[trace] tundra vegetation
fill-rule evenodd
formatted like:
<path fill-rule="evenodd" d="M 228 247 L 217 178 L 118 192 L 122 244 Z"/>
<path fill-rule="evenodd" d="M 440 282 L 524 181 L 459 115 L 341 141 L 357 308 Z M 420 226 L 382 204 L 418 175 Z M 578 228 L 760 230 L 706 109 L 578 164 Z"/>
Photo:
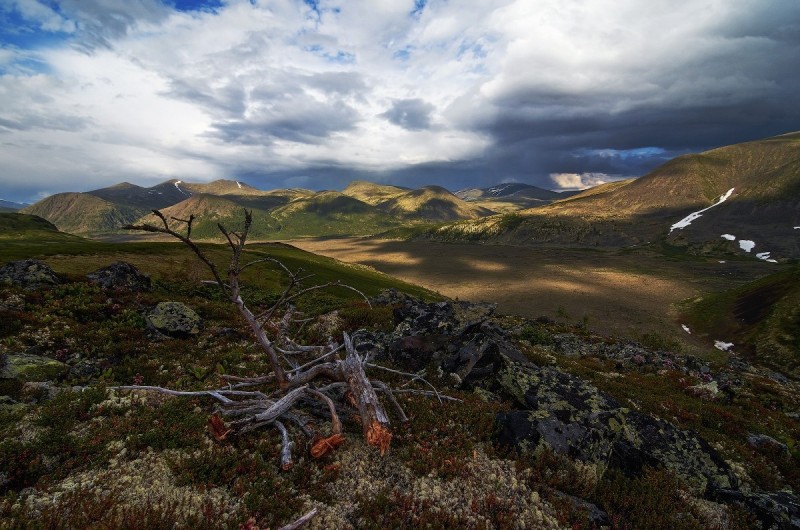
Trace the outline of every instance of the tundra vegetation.
<path fill-rule="evenodd" d="M 794 491 L 800 486 L 796 383 L 756 364 L 718 355 L 705 359 L 684 355 L 653 335 L 645 346 L 595 334 L 582 326 L 482 312 L 361 267 L 346 266 L 281 245 L 244 246 L 247 225 L 231 234 L 228 245 L 197 245 L 206 263 L 186 251 L 185 243 L 106 244 L 69 237 L 40 226 L 29 226 L 28 238 L 4 239 L 0 259 L 4 263 L 36 256 L 56 271 L 56 282 L 27 287 L 13 283 L 0 285 L 0 346 L 5 364 L 23 354 L 52 361 L 49 372 L 0 378 L 0 528 L 282 528 L 313 512 L 309 528 L 594 528 L 602 522 L 613 528 L 768 528 L 745 503 L 706 496 L 682 471 L 653 462 L 634 472 L 606 461 L 591 462 L 548 447 L 501 444 L 496 421 L 520 409 L 512 393 L 486 383 L 491 362 L 453 371 L 436 356 L 448 346 L 434 344 L 433 334 L 413 335 L 415 326 L 441 330 L 441 337 L 457 337 L 453 322 L 465 322 L 460 337 L 498 336 L 509 351 L 519 352 L 538 371 L 497 371 L 524 400 L 534 380 L 554 379 L 588 390 L 595 402 L 616 400 L 622 409 L 662 419 L 707 441 L 744 493 Z M 104 286 L 85 275 L 120 259 L 132 263 L 152 279 L 149 290 Z M 345 374 L 347 359 L 365 358 L 380 343 L 376 353 L 363 367 L 389 425 L 377 421 L 377 406 L 364 414 Z M 184 330 L 156 332 L 149 314 L 164 301 L 190 306 L 202 321 Z M 240 298 L 255 318 L 276 308 L 261 326 L 284 374 L 283 381 L 276 373 L 270 355 L 246 314 L 231 304 Z M 356 289 L 315 289 L 283 303 L 302 290 L 295 282 L 311 273 L 320 286 L 338 281 Z M 298 400 L 277 419 L 265 415 L 290 394 Z M 400 296 L 380 295 L 388 287 L 408 294 Z M 467 308 L 458 318 L 435 316 Z M 554 400 L 549 406 L 565 410 L 566 403 Z M 187 226 L 173 232 L 188 240 Z M 298 373 L 308 380 L 291 382 Z"/>

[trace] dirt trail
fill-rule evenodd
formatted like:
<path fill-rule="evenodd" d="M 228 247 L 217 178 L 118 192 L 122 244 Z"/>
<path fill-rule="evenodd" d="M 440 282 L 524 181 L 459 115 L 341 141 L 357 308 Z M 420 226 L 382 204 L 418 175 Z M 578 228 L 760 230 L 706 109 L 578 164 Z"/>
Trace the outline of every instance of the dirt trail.
<path fill-rule="evenodd" d="M 651 258 L 624 256 L 604 252 L 482 245 L 392 241 L 351 238 L 347 239 L 311 239 L 290 241 L 297 247 L 343 261 L 368 265 L 378 270 L 454 298 L 496 302 L 500 312 L 535 317 L 543 315 L 574 322 L 587 322 L 589 327 L 599 332 L 632 336 L 648 331 L 683 333 L 678 323 L 673 321 L 672 304 L 699 294 L 698 284 L 687 279 L 685 263 L 671 263 Z"/>

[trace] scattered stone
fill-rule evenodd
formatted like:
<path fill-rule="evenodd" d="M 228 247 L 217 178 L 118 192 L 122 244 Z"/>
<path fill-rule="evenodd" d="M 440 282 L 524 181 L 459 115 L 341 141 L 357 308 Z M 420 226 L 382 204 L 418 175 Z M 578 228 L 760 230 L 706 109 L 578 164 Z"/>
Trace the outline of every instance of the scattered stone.
<path fill-rule="evenodd" d="M 789 449 L 787 445 L 767 435 L 761 434 L 749 433 L 747 439 L 748 444 L 752 447 L 759 449 L 765 449 L 783 454 L 787 457 L 790 453 Z"/>
<path fill-rule="evenodd" d="M 22 400 L 27 403 L 41 403 L 50 400 L 60 393 L 69 390 L 66 388 L 53 385 L 50 381 L 30 381 L 24 383 L 20 392 Z"/>
<path fill-rule="evenodd" d="M 687 393 L 696 397 L 708 397 L 712 398 L 716 396 L 720 391 L 719 386 L 717 381 L 711 381 L 711 382 L 694 385 L 685 389 Z"/>
<path fill-rule="evenodd" d="M 5 395 L 0 395 L 0 412 L 12 413 L 27 409 L 25 403 L 19 403 L 9 396 Z M 0 488 L 4 487 L 3 486 L 2 479 L 2 474 L 0 474 Z"/>
<path fill-rule="evenodd" d="M 27 259 L 8 263 L 0 268 L 0 283 L 16 285 L 29 289 L 36 288 L 47 285 L 56 285 L 62 283 L 53 270 L 47 265 L 39 260 L 31 259 Z"/>
<path fill-rule="evenodd" d="M 157 331 L 169 336 L 182 338 L 199 333 L 201 323 L 201 319 L 196 312 L 181 302 L 161 302 L 148 314 L 147 319 L 150 325 Z"/>
<path fill-rule="evenodd" d="M 610 527 L 612 522 L 608 514 L 596 505 L 585 500 L 562 492 L 556 491 L 554 493 L 556 497 L 566 500 L 571 504 L 573 509 L 577 511 L 586 513 L 586 522 L 590 528 L 597 528 Z"/>
<path fill-rule="evenodd" d="M 99 285 L 101 288 L 109 290 L 125 290 L 135 292 L 150 291 L 152 287 L 151 279 L 147 276 L 141 273 L 136 267 L 129 263 L 121 261 L 117 261 L 106 267 L 101 268 L 91 273 L 87 274 L 87 278 L 93 283 Z"/>
<path fill-rule="evenodd" d="M 7 354 L 0 354 L 0 379 L 15 379 L 23 381 L 46 381 L 56 379 L 64 373 L 67 369 L 67 365 L 59 361 L 47 357 L 25 353 L 9 353 Z"/>
<path fill-rule="evenodd" d="M 720 500 L 728 502 L 734 502 L 742 505 L 757 517 L 763 530 L 779 530 L 800 529 L 800 498 L 789 491 L 767 492 L 757 492 L 745 493 L 735 490 L 721 490 L 716 493 L 716 497 Z"/>

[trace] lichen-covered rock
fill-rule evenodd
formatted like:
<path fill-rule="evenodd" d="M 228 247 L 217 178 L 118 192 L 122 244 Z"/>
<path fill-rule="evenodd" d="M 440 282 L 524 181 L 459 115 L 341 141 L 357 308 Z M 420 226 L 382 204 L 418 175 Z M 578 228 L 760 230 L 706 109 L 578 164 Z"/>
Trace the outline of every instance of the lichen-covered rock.
<path fill-rule="evenodd" d="M 147 315 L 147 319 L 150 325 L 157 331 L 164 334 L 175 337 L 185 337 L 199 333 L 199 330 L 202 323 L 200 316 L 193 310 L 184 304 L 179 302 L 161 302 Z"/>
<path fill-rule="evenodd" d="M 496 382 L 505 394 L 513 398 L 518 409 L 497 414 L 498 440 L 507 445 L 538 450 L 546 448 L 591 464 L 615 467 L 632 476 L 640 475 L 645 467 L 665 467 L 679 475 L 698 492 L 703 493 L 713 489 L 735 487 L 736 482 L 729 468 L 722 459 L 706 442 L 690 432 L 681 430 L 665 421 L 621 407 L 619 403 L 582 379 L 553 369 L 522 365 L 509 361 L 496 377 Z"/>
<path fill-rule="evenodd" d="M 31 259 L 27 259 L 8 263 L 0 268 L 0 283 L 12 284 L 31 289 L 47 285 L 56 285 L 60 283 L 60 280 L 52 269 L 47 265 L 39 260 Z"/>
<path fill-rule="evenodd" d="M 125 290 L 135 292 L 149 291 L 152 287 L 151 281 L 149 277 L 141 273 L 136 267 L 129 263 L 121 261 L 117 261 L 106 267 L 101 268 L 91 273 L 87 274 L 87 278 L 92 282 L 104 289 L 114 289 Z"/>
<path fill-rule="evenodd" d="M 64 363 L 42 356 L 24 353 L 9 353 L 0 355 L 0 379 L 15 379 L 23 381 L 46 381 L 56 379 L 66 371 L 67 367 Z"/>
<path fill-rule="evenodd" d="M 739 485 L 730 467 L 708 443 L 693 432 L 682 430 L 669 422 L 628 409 L 587 381 L 549 366 L 543 367 L 530 362 L 515 345 L 510 332 L 499 327 L 492 319 L 492 306 L 462 302 L 427 303 L 396 292 L 386 292 L 372 301 L 375 305 L 386 304 L 393 308 L 396 327 L 391 333 L 356 332 L 353 336 L 358 351 L 391 362 L 409 371 L 435 367 L 459 388 L 473 391 L 490 399 L 502 399 L 512 403 L 512 409 L 496 416 L 497 438 L 501 443 L 534 451 L 550 450 L 581 461 L 601 472 L 609 466 L 632 476 L 640 476 L 646 467 L 666 468 L 678 475 L 698 494 L 715 499 L 722 490 L 739 494 Z M 735 373 L 728 371 L 712 374 L 709 366 L 695 357 L 648 349 L 636 343 L 611 343 L 565 333 L 553 337 L 551 348 L 554 354 L 605 357 L 634 370 L 670 369 L 693 373 L 712 382 L 701 390 L 727 391 L 736 384 Z M 777 502 L 784 496 L 774 493 L 752 494 L 743 503 L 751 512 L 760 514 L 760 505 L 788 506 Z"/>

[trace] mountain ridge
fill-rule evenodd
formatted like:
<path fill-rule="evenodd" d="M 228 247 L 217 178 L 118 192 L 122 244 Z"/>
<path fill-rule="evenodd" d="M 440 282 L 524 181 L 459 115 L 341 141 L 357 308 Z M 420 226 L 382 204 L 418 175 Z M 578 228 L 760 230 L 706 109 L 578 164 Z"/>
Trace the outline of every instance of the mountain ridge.
<path fill-rule="evenodd" d="M 756 253 L 772 252 L 784 259 L 800 258 L 800 244 L 794 226 L 800 226 L 800 132 L 722 147 L 701 153 L 677 157 L 639 178 L 606 184 L 544 206 L 471 221 L 461 221 L 431 229 L 417 237 L 448 241 L 477 241 L 491 243 L 536 244 L 599 247 L 621 247 L 661 241 L 697 253 L 725 253 L 739 256 L 750 253 L 739 241 L 755 241 Z M 693 212 L 700 212 L 696 220 L 685 227 L 670 232 L 670 227 Z M 709 208 L 730 190 L 730 196 L 722 206 Z M 737 241 L 722 238 L 723 234 L 735 234 Z"/>

